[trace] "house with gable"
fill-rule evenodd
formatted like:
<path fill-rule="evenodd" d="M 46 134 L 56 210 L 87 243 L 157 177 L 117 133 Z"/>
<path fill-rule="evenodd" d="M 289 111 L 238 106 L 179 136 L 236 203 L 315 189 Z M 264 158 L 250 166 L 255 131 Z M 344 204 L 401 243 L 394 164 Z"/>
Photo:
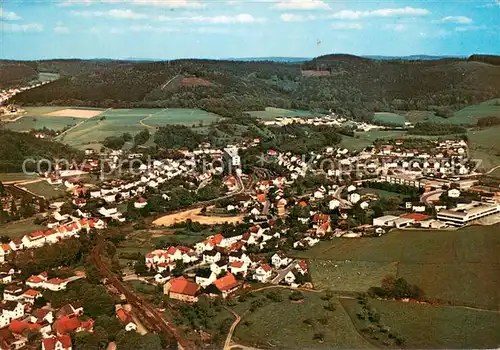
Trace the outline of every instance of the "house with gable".
<path fill-rule="evenodd" d="M 292 260 L 292 259 L 285 256 L 284 254 L 277 252 L 271 258 L 271 264 L 277 268 L 284 267 L 290 264 Z"/>
<path fill-rule="evenodd" d="M 200 289 L 200 286 L 194 282 L 188 280 L 182 276 L 168 281 L 164 286 L 164 294 L 168 295 L 170 298 L 180 300 L 186 302 L 197 302 L 198 300 L 197 295 Z"/>
<path fill-rule="evenodd" d="M 198 269 L 196 273 L 195 280 L 196 284 L 197 284 L 204 288 L 208 286 L 217 279 L 217 275 L 210 269 Z"/>
<path fill-rule="evenodd" d="M 262 283 L 265 283 L 269 281 L 272 275 L 272 269 L 270 265 L 268 264 L 262 264 L 256 268 L 253 278 L 254 279 Z"/>
<path fill-rule="evenodd" d="M 137 330 L 137 326 L 132 317 L 131 314 L 122 307 L 118 307 L 116 310 L 116 316 L 124 326 L 125 330 L 128 331 L 135 331 Z"/>
<path fill-rule="evenodd" d="M 241 285 L 241 282 L 238 281 L 232 273 L 227 273 L 225 276 L 220 278 L 213 282 L 213 288 L 211 288 L 217 292 L 215 293 L 221 295 L 224 299 L 230 294 L 237 290 Z"/>
<path fill-rule="evenodd" d="M 67 335 L 63 335 L 61 336 L 53 336 L 46 338 L 45 337 L 42 341 L 42 345 L 41 349 L 44 350 L 72 350 L 72 344 L 71 337 Z"/>

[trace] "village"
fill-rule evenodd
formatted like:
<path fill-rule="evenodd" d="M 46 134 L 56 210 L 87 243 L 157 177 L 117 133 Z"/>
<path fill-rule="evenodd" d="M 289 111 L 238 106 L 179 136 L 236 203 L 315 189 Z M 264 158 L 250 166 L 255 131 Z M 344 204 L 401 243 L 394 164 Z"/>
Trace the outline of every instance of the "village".
<path fill-rule="evenodd" d="M 137 280 L 160 287 L 164 295 L 183 302 L 195 303 L 201 295 L 226 299 L 249 284 L 284 285 L 293 288 L 314 289 L 306 260 L 294 258 L 294 251 L 306 250 L 325 240 L 379 237 L 394 229 L 452 229 L 483 220 L 496 220 L 500 207 L 497 202 L 498 191 L 480 184 L 480 180 L 468 155 L 467 142 L 460 140 L 428 141 L 416 145 L 412 140 L 395 140 L 376 142 L 361 152 L 351 152 L 347 149 L 329 147 L 322 153 L 311 153 L 304 156 L 269 149 L 260 158 L 254 174 L 242 174 L 240 152 L 259 145 L 260 140 L 254 138 L 252 142 L 216 150 L 205 144 L 192 151 L 183 150 L 175 157 L 143 163 L 119 176 L 111 172 L 107 178 L 92 182 L 87 175 L 100 171 L 103 157 L 88 149 L 81 169 L 62 170 L 58 168 L 43 174 L 43 180 L 52 186 L 64 187 L 69 195 L 64 201 L 52 202 L 44 216 L 45 230 L 29 232 L 0 246 L 0 260 L 3 264 L 0 280 L 4 288 L 0 319 L 1 348 L 20 348 L 29 342 L 24 332 L 28 329 L 40 332 L 42 349 L 71 349 L 71 333 L 92 330 L 93 320 L 81 317 L 85 311 L 77 305 L 66 305 L 58 309 L 36 303 L 46 292 L 64 291 L 72 282 L 87 278 L 83 272 L 64 278 L 52 277 L 50 271 L 41 271 L 25 279 L 10 265 L 10 257 L 21 251 L 31 251 L 79 237 L 84 232 L 105 231 L 108 226 L 126 225 L 153 212 L 183 210 L 183 205 L 195 205 L 201 216 L 208 215 L 207 208 L 217 205 L 227 217 L 238 214 L 242 219 L 227 232 L 213 234 L 193 244 L 178 244 L 150 251 L 136 265 L 145 265 L 144 269 L 123 269 L 123 280 Z M 126 331 L 138 331 L 143 328 L 131 309 L 116 304 L 116 315 Z M 141 158 L 143 154 L 128 154 L 121 151 L 111 151 L 103 155 L 109 169 L 121 170 L 123 162 Z M 190 202 L 180 203 L 188 193 L 193 196 Z M 383 198 L 384 193 L 392 194 L 397 199 Z M 202 198 L 203 190 L 211 193 Z M 263 179 L 255 174 L 267 175 Z"/>

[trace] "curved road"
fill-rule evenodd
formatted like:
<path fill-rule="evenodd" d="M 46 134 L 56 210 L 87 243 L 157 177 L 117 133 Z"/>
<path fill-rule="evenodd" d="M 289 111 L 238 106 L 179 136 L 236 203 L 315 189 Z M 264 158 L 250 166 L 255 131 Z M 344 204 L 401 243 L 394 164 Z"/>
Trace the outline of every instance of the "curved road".
<path fill-rule="evenodd" d="M 437 196 L 439 199 L 439 196 L 445 191 L 441 190 L 436 190 L 426 193 L 425 193 L 420 197 L 420 201 L 425 204 L 427 205 L 431 204 L 431 202 L 430 198 L 434 196 Z"/>
<path fill-rule="evenodd" d="M 231 348 L 230 345 L 232 337 L 233 334 L 236 327 L 239 323 L 241 320 L 241 316 L 240 316 L 234 311 L 226 307 L 225 308 L 233 314 L 235 318 L 235 320 L 231 326 L 225 341 L 223 350 L 228 350 Z"/>

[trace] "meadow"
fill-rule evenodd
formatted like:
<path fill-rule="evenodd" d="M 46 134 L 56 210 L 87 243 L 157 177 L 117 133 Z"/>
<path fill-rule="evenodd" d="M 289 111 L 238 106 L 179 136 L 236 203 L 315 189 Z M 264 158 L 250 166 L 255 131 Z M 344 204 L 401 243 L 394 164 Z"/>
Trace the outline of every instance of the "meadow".
<path fill-rule="evenodd" d="M 11 239 L 18 238 L 30 233 L 35 232 L 39 230 L 45 230 L 46 227 L 34 224 L 33 219 L 24 219 L 26 220 L 21 220 L 8 223 L 0 226 L 0 236 L 7 236 L 11 238 Z"/>
<path fill-rule="evenodd" d="M 319 114 L 316 114 L 309 111 L 301 110 L 292 110 L 270 107 L 266 107 L 264 111 L 252 111 L 246 112 L 253 117 L 265 120 L 273 120 L 280 117 L 303 117 L 301 118 L 319 116 Z"/>
<path fill-rule="evenodd" d="M 13 122 L 6 123 L 5 127 L 11 130 L 19 132 L 27 132 L 34 129 L 40 129 L 44 128 L 51 129 L 57 131 L 61 130 L 68 126 L 73 126 L 82 120 L 80 120 L 75 118 L 67 117 L 28 116 L 25 116 Z"/>
<path fill-rule="evenodd" d="M 22 173 L 0 173 L 0 182 L 6 183 L 13 182 L 19 182 L 35 180 L 39 177 L 36 175 L 30 175 Z"/>
<path fill-rule="evenodd" d="M 411 283 L 416 284 L 423 289 L 427 298 L 445 300 L 457 305 L 467 305 L 495 309 L 500 309 L 500 254 L 500 235 L 498 235 L 499 225 L 491 226 L 473 226 L 453 231 L 395 230 L 383 236 L 375 238 L 337 239 L 322 242 L 307 251 L 293 253 L 296 257 L 313 259 L 312 280 L 315 285 L 315 266 L 319 263 L 314 260 L 326 260 L 334 262 L 349 260 L 356 263 L 349 278 L 345 277 L 347 285 L 341 286 L 334 278 L 325 279 L 326 272 L 316 273 L 316 277 L 322 287 L 340 288 L 342 290 L 354 290 L 366 287 L 364 280 L 368 275 L 380 276 L 391 263 L 397 263 L 396 276 L 405 278 Z"/>
<path fill-rule="evenodd" d="M 461 307 L 445 306 L 438 306 L 423 304 L 404 303 L 399 301 L 369 299 L 369 304 L 380 314 L 380 323 L 386 326 L 391 333 L 397 334 L 405 339 L 405 348 L 420 349 L 428 348 L 432 349 L 487 348 L 497 348 L 500 343 L 500 313 L 496 312 L 469 309 Z M 359 320 L 356 314 L 362 309 L 355 299 L 339 299 L 342 305 L 350 316 L 353 322 L 360 331 L 366 327 L 366 321 Z"/>
<path fill-rule="evenodd" d="M 399 125 L 404 126 L 407 121 L 407 120 L 404 115 L 394 113 L 384 112 L 380 112 L 378 113 L 374 113 L 374 121 L 379 122 L 395 124 Z"/>
<path fill-rule="evenodd" d="M 470 151 L 472 158 L 480 159 L 482 163 L 479 168 L 488 170 L 500 164 L 500 142 L 498 142 L 498 135 L 500 135 L 500 126 L 493 127 L 479 130 L 472 129 L 468 131 L 469 143 Z"/>
<path fill-rule="evenodd" d="M 291 291 L 278 291 L 284 299 L 278 303 L 265 298 L 265 294 L 278 289 L 271 289 L 264 292 L 254 293 L 254 297 L 232 308 L 240 315 L 250 308 L 250 303 L 257 299 L 262 299 L 265 304 L 254 311 L 246 312 L 236 330 L 234 336 L 234 341 L 262 348 L 301 349 L 312 348 L 317 349 L 348 348 L 363 349 L 374 348 L 371 344 L 364 340 L 362 336 L 358 334 L 350 319 L 336 299 L 329 300 L 335 307 L 335 311 L 326 310 L 325 306 L 330 302 L 321 299 L 320 293 L 303 292 L 304 298 L 302 303 L 291 302 L 288 297 Z M 316 333 L 322 333 L 324 337 L 323 342 L 313 339 Z"/>
<path fill-rule="evenodd" d="M 108 110 L 98 116 L 86 120 L 81 124 L 60 137 L 60 140 L 72 146 L 79 148 L 83 148 L 90 147 L 92 144 L 100 146 L 100 142 L 110 136 L 118 136 L 124 133 L 129 133 L 133 136 L 146 128 L 153 134 L 157 127 L 169 124 L 195 125 L 208 124 L 219 119 L 217 115 L 196 109 L 150 109 L 138 108 L 136 109 L 118 109 Z"/>
<path fill-rule="evenodd" d="M 365 132 L 355 132 L 355 137 L 351 137 L 342 135 L 342 139 L 339 146 L 346 148 L 350 150 L 361 150 L 370 145 L 377 139 L 382 138 L 386 138 L 388 139 L 393 138 L 402 137 L 406 135 L 406 131 L 397 131 L 391 130 L 392 131 L 375 130 Z"/>
<path fill-rule="evenodd" d="M 47 182 L 43 180 L 37 182 L 29 183 L 21 185 L 21 187 L 25 188 L 29 191 L 39 196 L 43 196 L 47 199 L 55 199 L 63 197 L 66 195 L 66 186 L 62 185 L 55 186 L 47 183 Z"/>

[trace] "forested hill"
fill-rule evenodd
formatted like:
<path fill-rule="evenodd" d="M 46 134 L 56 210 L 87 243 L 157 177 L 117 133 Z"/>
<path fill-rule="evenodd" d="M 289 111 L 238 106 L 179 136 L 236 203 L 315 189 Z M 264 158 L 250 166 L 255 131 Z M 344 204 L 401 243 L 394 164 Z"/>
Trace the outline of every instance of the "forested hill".
<path fill-rule="evenodd" d="M 472 56 L 468 59 L 450 58 L 435 60 L 376 60 L 343 54 L 322 56 L 303 63 L 218 61 L 214 60 L 178 60 L 162 62 L 56 60 L 23 63 L 39 71 L 50 71 L 62 75 L 60 80 L 15 96 L 15 102 L 25 105 L 72 105 L 110 107 L 198 107 L 229 117 L 237 115 L 249 110 L 258 110 L 268 106 L 296 109 L 317 110 L 332 110 L 361 119 L 370 119 L 374 111 L 411 110 L 434 110 L 444 115 L 452 110 L 500 96 L 500 67 L 495 56 Z"/>

